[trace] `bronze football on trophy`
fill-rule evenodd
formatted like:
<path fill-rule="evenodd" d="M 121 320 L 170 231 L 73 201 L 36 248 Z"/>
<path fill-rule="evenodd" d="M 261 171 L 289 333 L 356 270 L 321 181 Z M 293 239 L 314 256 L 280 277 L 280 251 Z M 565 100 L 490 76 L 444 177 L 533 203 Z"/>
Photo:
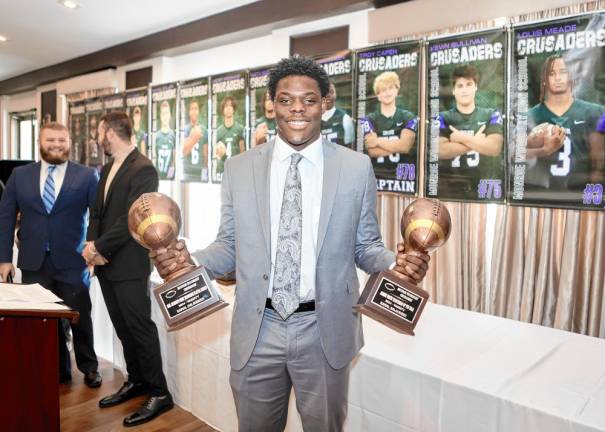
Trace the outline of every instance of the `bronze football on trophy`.
<path fill-rule="evenodd" d="M 155 192 L 142 194 L 132 205 L 129 210 L 128 217 L 128 225 L 130 233 L 135 240 L 144 247 L 151 250 L 156 250 L 169 246 L 170 243 L 177 239 L 181 226 L 181 217 L 178 205 L 169 197 L 163 194 Z"/>
<path fill-rule="evenodd" d="M 401 221 L 401 230 L 405 244 L 413 250 L 423 251 L 427 253 L 431 252 L 444 244 L 447 240 L 450 234 L 451 226 L 451 218 L 448 210 L 439 200 L 426 198 L 420 198 L 411 203 L 404 211 Z"/>
<path fill-rule="evenodd" d="M 189 263 L 165 277 L 165 283 L 154 289 L 154 294 L 170 330 L 180 329 L 226 306 L 220 295 L 215 289 L 203 267 Z M 177 240 L 181 226 L 181 218 L 179 206 L 169 197 L 163 194 L 155 192 L 142 194 L 130 207 L 128 215 L 128 224 L 129 232 L 136 241 L 144 247 L 151 250 L 157 250 L 170 247 Z"/>

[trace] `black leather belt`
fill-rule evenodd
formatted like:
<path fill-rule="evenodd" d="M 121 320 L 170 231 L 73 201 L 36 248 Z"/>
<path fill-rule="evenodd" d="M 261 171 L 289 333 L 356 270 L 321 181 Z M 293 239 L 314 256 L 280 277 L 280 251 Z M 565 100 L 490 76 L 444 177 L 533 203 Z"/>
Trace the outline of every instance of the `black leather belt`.
<path fill-rule="evenodd" d="M 305 312 L 314 311 L 315 309 L 315 301 L 310 301 L 308 302 L 300 303 L 298 308 L 294 311 L 294 313 Z M 271 303 L 271 299 L 267 297 L 265 306 L 266 308 L 274 310 L 274 308 Z"/>

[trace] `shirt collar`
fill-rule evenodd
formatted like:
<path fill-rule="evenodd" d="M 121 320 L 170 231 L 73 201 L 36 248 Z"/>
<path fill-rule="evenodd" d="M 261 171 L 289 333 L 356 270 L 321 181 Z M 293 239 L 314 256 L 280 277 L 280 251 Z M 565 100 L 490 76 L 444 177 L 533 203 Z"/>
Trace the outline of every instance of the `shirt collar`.
<path fill-rule="evenodd" d="M 322 120 L 325 121 L 329 120 L 333 115 L 335 113 L 336 107 L 336 105 L 329 110 L 325 111 L 322 115 Z"/>
<path fill-rule="evenodd" d="M 321 133 L 317 140 L 316 140 L 299 152 L 303 157 L 303 158 L 308 160 L 316 166 L 323 160 L 323 150 L 322 137 Z M 286 161 L 291 155 L 297 151 L 283 141 L 281 137 L 277 134 L 275 142 L 274 154 L 273 158 L 281 162 Z"/>
<path fill-rule="evenodd" d="M 132 145 L 123 150 L 115 152 L 113 156 L 114 160 L 114 163 L 122 163 L 130 154 L 136 147 L 135 145 Z"/>
<path fill-rule="evenodd" d="M 41 169 L 43 174 L 47 174 L 48 172 L 48 167 L 52 164 L 50 164 L 43 159 L 41 159 Z M 64 172 L 67 166 L 68 162 L 68 161 L 63 162 L 63 163 L 55 165 L 56 169 L 55 168 L 55 172 L 62 171 Z"/>

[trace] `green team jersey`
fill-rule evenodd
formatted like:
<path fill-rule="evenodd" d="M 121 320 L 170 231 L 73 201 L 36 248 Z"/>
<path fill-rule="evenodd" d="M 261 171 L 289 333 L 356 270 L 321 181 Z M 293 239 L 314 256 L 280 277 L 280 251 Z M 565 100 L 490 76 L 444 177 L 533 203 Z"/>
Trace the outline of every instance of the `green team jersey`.
<path fill-rule="evenodd" d="M 574 205 L 582 204 L 583 199 L 582 195 L 587 183 L 590 183 L 591 165 L 589 150 L 589 135 L 597 131 L 599 119 L 605 110 L 604 106 L 576 99 L 567 111 L 561 116 L 552 113 L 544 103 L 539 103 L 528 111 L 528 126 L 530 131 L 536 126 L 544 123 L 548 123 L 560 126 L 566 130 L 566 137 L 560 150 L 548 156 L 535 159 L 535 163 L 529 162 L 526 169 L 524 199 L 549 202 L 554 200 L 565 204 Z M 544 190 L 553 191 L 545 196 Z"/>
<path fill-rule="evenodd" d="M 261 116 L 263 117 L 258 118 L 255 123 L 255 127 L 257 127 L 263 123 L 267 124 L 267 130 L 266 141 L 264 142 L 269 142 L 277 133 L 277 126 L 275 118 L 270 119 L 265 117 L 266 116 Z"/>
<path fill-rule="evenodd" d="M 235 122 L 229 129 L 223 124 L 219 126 L 216 133 L 217 135 L 216 143 L 221 142 L 225 143 L 226 149 L 226 154 L 227 158 L 234 156 L 240 153 L 240 149 L 239 144 L 240 140 L 244 141 L 244 127 L 240 124 Z"/>
<path fill-rule="evenodd" d="M 438 196 L 456 199 L 476 199 L 481 198 L 478 189 L 481 180 L 499 181 L 500 188 L 502 188 L 504 177 L 504 159 L 502 153 L 497 156 L 483 156 L 476 151 L 471 151 L 451 159 L 439 159 Z M 472 113 L 464 114 L 454 108 L 439 114 L 440 130 L 440 136 L 449 140 L 452 133 L 450 126 L 468 135 L 475 135 L 481 128 L 485 126 L 484 132 L 486 136 L 494 134 L 503 135 L 503 116 L 497 109 L 480 107 L 476 107 Z M 500 198 L 501 196 L 490 198 Z"/>
<path fill-rule="evenodd" d="M 133 128 L 133 132 L 135 136 L 136 144 L 137 147 L 140 152 L 143 152 L 143 150 L 147 141 L 147 133 L 144 131 L 140 129 L 138 130 L 134 130 Z"/>
<path fill-rule="evenodd" d="M 321 133 L 325 138 L 333 143 L 345 146 L 348 146 L 352 143 L 345 143 L 345 128 L 343 122 L 347 112 L 339 108 L 336 108 L 333 115 L 325 122 L 322 118 L 321 125 Z"/>
<path fill-rule="evenodd" d="M 183 172 L 185 180 L 195 180 L 199 181 L 202 180 L 207 181 L 207 177 L 203 178 L 203 172 L 207 174 L 207 162 L 204 157 L 203 150 L 203 145 L 208 143 L 208 131 L 202 126 L 198 124 L 187 126 L 184 133 L 185 139 L 189 137 L 194 126 L 200 126 L 202 134 L 194 146 L 189 154 L 183 157 Z"/>
<path fill-rule="evenodd" d="M 173 130 L 169 130 L 167 133 L 160 130 L 156 134 L 155 142 L 156 152 L 156 167 L 158 170 L 160 179 L 173 179 L 175 172 L 175 162 L 173 157 L 175 149 L 175 134 Z"/>
<path fill-rule="evenodd" d="M 417 116 L 410 111 L 397 107 L 393 117 L 386 117 L 380 111 L 380 106 L 376 111 L 368 114 L 366 120 L 364 127 L 364 135 L 374 131 L 379 138 L 395 139 L 399 139 L 403 129 L 408 129 L 417 134 L 418 121 Z M 417 147 L 415 144 L 408 154 L 397 153 L 392 154 L 385 157 L 371 158 L 376 178 L 393 179 L 397 178 L 397 168 L 399 164 L 413 164 L 415 168 L 417 161 Z M 363 149 L 367 154 L 367 147 Z"/>

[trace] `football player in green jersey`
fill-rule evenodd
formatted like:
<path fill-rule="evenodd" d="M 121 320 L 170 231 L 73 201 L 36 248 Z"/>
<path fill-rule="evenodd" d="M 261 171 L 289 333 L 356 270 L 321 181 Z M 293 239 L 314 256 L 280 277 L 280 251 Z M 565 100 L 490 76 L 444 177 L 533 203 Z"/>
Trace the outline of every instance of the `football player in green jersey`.
<path fill-rule="evenodd" d="M 411 112 L 396 106 L 396 99 L 400 89 L 400 81 L 398 75 L 393 70 L 382 73 L 376 77 L 373 83 L 373 90 L 380 104 L 375 112 L 371 112 L 364 118 L 360 119 L 364 135 L 365 152 L 371 157 L 375 173 L 377 178 L 395 178 L 398 165 L 405 163 L 416 165 L 417 160 L 416 137 L 418 122 L 417 116 Z"/>
<path fill-rule="evenodd" d="M 142 128 L 141 122 L 142 120 L 142 110 L 140 106 L 134 106 L 132 114 L 133 130 L 132 130 L 136 145 L 138 149 L 143 155 L 147 155 L 147 134 Z"/>
<path fill-rule="evenodd" d="M 350 147 L 354 141 L 354 126 L 351 117 L 347 114 L 345 110 L 336 107 L 337 93 L 334 85 L 331 81 L 329 92 L 325 99 L 325 110 L 322 116 L 321 126 L 322 128 L 321 132 L 324 137 L 333 143 Z"/>
<path fill-rule="evenodd" d="M 275 117 L 274 103 L 272 101 L 268 91 L 266 91 L 264 97 L 263 105 L 264 109 L 264 116 L 262 116 L 256 120 L 255 131 L 252 137 L 252 146 L 254 146 L 267 142 L 275 136 L 277 132 L 277 127 Z"/>
<path fill-rule="evenodd" d="M 226 96 L 222 101 L 220 106 L 223 119 L 223 124 L 217 128 L 216 135 L 215 159 L 217 160 L 216 170 L 216 174 L 222 174 L 224 166 L 224 161 L 228 158 L 236 155 L 245 151 L 244 131 L 244 127 L 236 121 L 234 116 L 237 108 L 236 100 L 231 96 Z"/>
<path fill-rule="evenodd" d="M 503 116 L 497 109 L 476 106 L 475 97 L 478 89 L 479 75 L 477 68 L 472 65 L 463 65 L 455 67 L 452 74 L 452 91 L 455 101 L 455 107 L 439 114 L 440 131 L 439 146 L 439 192 L 441 196 L 456 199 L 498 198 L 502 197 L 502 180 L 504 176 L 504 162 L 502 158 L 503 138 Z M 491 196 L 479 193 L 478 186 L 482 180 L 497 182 L 498 191 Z"/>
<path fill-rule="evenodd" d="M 182 151 L 184 177 L 188 180 L 200 180 L 207 181 L 208 141 L 208 135 L 207 131 L 199 121 L 199 102 L 195 99 L 190 102 L 188 107 L 189 123 L 185 129 L 185 139 Z"/>
<path fill-rule="evenodd" d="M 528 198 L 553 200 L 572 205 L 582 203 L 582 194 L 587 184 L 602 178 L 603 172 L 603 136 L 597 132 L 599 119 L 605 110 L 604 106 L 573 98 L 573 79 L 563 57 L 554 54 L 546 59 L 542 68 L 540 87 L 540 102 L 528 111 L 528 123 L 530 130 L 527 141 L 527 152 L 526 156 L 528 163 L 525 179 L 525 196 Z M 546 188 L 557 193 L 545 198 L 543 192 Z"/>
<path fill-rule="evenodd" d="M 173 179 L 175 172 L 174 164 L 175 158 L 175 143 L 176 145 L 175 132 L 170 128 L 171 114 L 171 108 L 169 102 L 166 100 L 160 104 L 160 130 L 156 132 L 155 142 L 156 152 L 156 165 L 161 179 Z"/>

